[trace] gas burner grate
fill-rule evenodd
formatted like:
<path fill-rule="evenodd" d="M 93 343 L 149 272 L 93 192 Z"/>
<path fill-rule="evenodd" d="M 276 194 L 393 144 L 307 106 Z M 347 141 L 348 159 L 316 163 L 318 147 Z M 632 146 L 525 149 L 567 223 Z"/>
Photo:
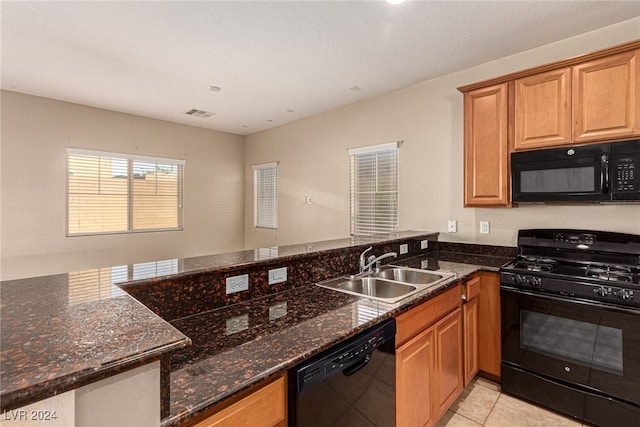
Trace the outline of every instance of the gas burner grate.
<path fill-rule="evenodd" d="M 516 263 L 514 267 L 517 269 L 521 269 L 529 271 L 538 272 L 551 272 L 555 270 L 558 264 L 556 260 L 546 258 L 528 257 L 521 257 Z"/>
<path fill-rule="evenodd" d="M 595 264 L 592 263 L 587 266 L 585 276 L 602 280 L 622 282 L 632 282 L 633 278 L 633 274 L 631 268 L 629 267 L 617 265 Z"/>

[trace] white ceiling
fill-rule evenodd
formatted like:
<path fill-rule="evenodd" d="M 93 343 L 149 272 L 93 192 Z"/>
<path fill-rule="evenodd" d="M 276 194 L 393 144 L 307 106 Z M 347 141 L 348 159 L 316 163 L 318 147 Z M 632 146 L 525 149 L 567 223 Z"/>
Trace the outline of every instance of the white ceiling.
<path fill-rule="evenodd" d="M 25 93 L 238 134 L 249 134 L 404 87 L 412 84 L 640 16 L 640 1 L 425 1 L 411 0 L 401 5 L 390 5 L 382 1 L 139 1 L 1 2 L 1 88 Z M 206 120 L 183 114 L 193 108 L 216 113 Z M 220 86 L 221 92 L 208 91 L 210 85 Z M 360 91 L 349 90 L 356 85 Z"/>

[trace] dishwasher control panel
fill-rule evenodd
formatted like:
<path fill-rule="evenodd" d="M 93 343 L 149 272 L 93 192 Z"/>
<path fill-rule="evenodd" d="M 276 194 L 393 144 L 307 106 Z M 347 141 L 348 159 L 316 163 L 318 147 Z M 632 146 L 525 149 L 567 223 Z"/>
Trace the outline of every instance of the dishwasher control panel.
<path fill-rule="evenodd" d="M 305 386 L 317 383 L 329 376 L 343 370 L 347 376 L 352 368 L 354 372 L 361 366 L 366 365 L 372 352 L 376 349 L 393 340 L 395 336 L 396 327 L 394 319 L 390 319 L 346 341 L 345 341 L 299 365 L 296 369 L 296 374 L 299 392 Z"/>

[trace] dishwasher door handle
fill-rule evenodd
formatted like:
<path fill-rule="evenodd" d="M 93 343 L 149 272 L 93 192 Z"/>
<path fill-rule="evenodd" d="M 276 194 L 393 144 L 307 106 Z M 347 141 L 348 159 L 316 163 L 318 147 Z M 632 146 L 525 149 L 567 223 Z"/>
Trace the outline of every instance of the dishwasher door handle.
<path fill-rule="evenodd" d="M 368 353 L 365 357 L 361 359 L 358 363 L 351 366 L 343 370 L 344 375 L 346 376 L 350 376 L 354 374 L 358 371 L 366 366 L 369 362 L 371 358 L 371 353 Z"/>

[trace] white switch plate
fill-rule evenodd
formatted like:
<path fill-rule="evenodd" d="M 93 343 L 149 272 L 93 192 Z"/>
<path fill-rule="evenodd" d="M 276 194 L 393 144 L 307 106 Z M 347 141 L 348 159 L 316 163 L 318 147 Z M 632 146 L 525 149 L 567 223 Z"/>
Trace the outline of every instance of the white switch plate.
<path fill-rule="evenodd" d="M 428 242 L 430 241 L 426 240 L 422 240 L 421 243 L 421 249 L 427 249 L 428 247 Z"/>
<path fill-rule="evenodd" d="M 269 320 L 272 321 L 283 317 L 287 315 L 287 302 L 286 301 L 273 304 L 269 307 Z"/>
<path fill-rule="evenodd" d="M 313 204 L 313 196 L 309 196 L 311 195 L 307 196 L 306 197 L 306 204 L 311 205 Z"/>
<path fill-rule="evenodd" d="M 226 293 L 229 294 L 242 291 L 248 290 L 249 284 L 248 274 L 243 274 L 245 275 L 234 276 L 226 278 Z"/>
<path fill-rule="evenodd" d="M 455 220 L 448 220 L 448 229 L 447 231 L 451 233 L 456 233 L 457 231 L 457 221 Z"/>
<path fill-rule="evenodd" d="M 401 244 L 400 247 L 400 251 L 399 249 L 400 254 L 404 254 L 408 253 L 408 244 Z"/>
<path fill-rule="evenodd" d="M 268 281 L 269 285 L 285 282 L 287 279 L 287 270 L 286 266 L 281 268 L 273 269 L 269 270 L 268 275 Z"/>
<path fill-rule="evenodd" d="M 480 221 L 480 234 L 489 234 L 490 232 L 490 225 L 489 221 Z"/>

